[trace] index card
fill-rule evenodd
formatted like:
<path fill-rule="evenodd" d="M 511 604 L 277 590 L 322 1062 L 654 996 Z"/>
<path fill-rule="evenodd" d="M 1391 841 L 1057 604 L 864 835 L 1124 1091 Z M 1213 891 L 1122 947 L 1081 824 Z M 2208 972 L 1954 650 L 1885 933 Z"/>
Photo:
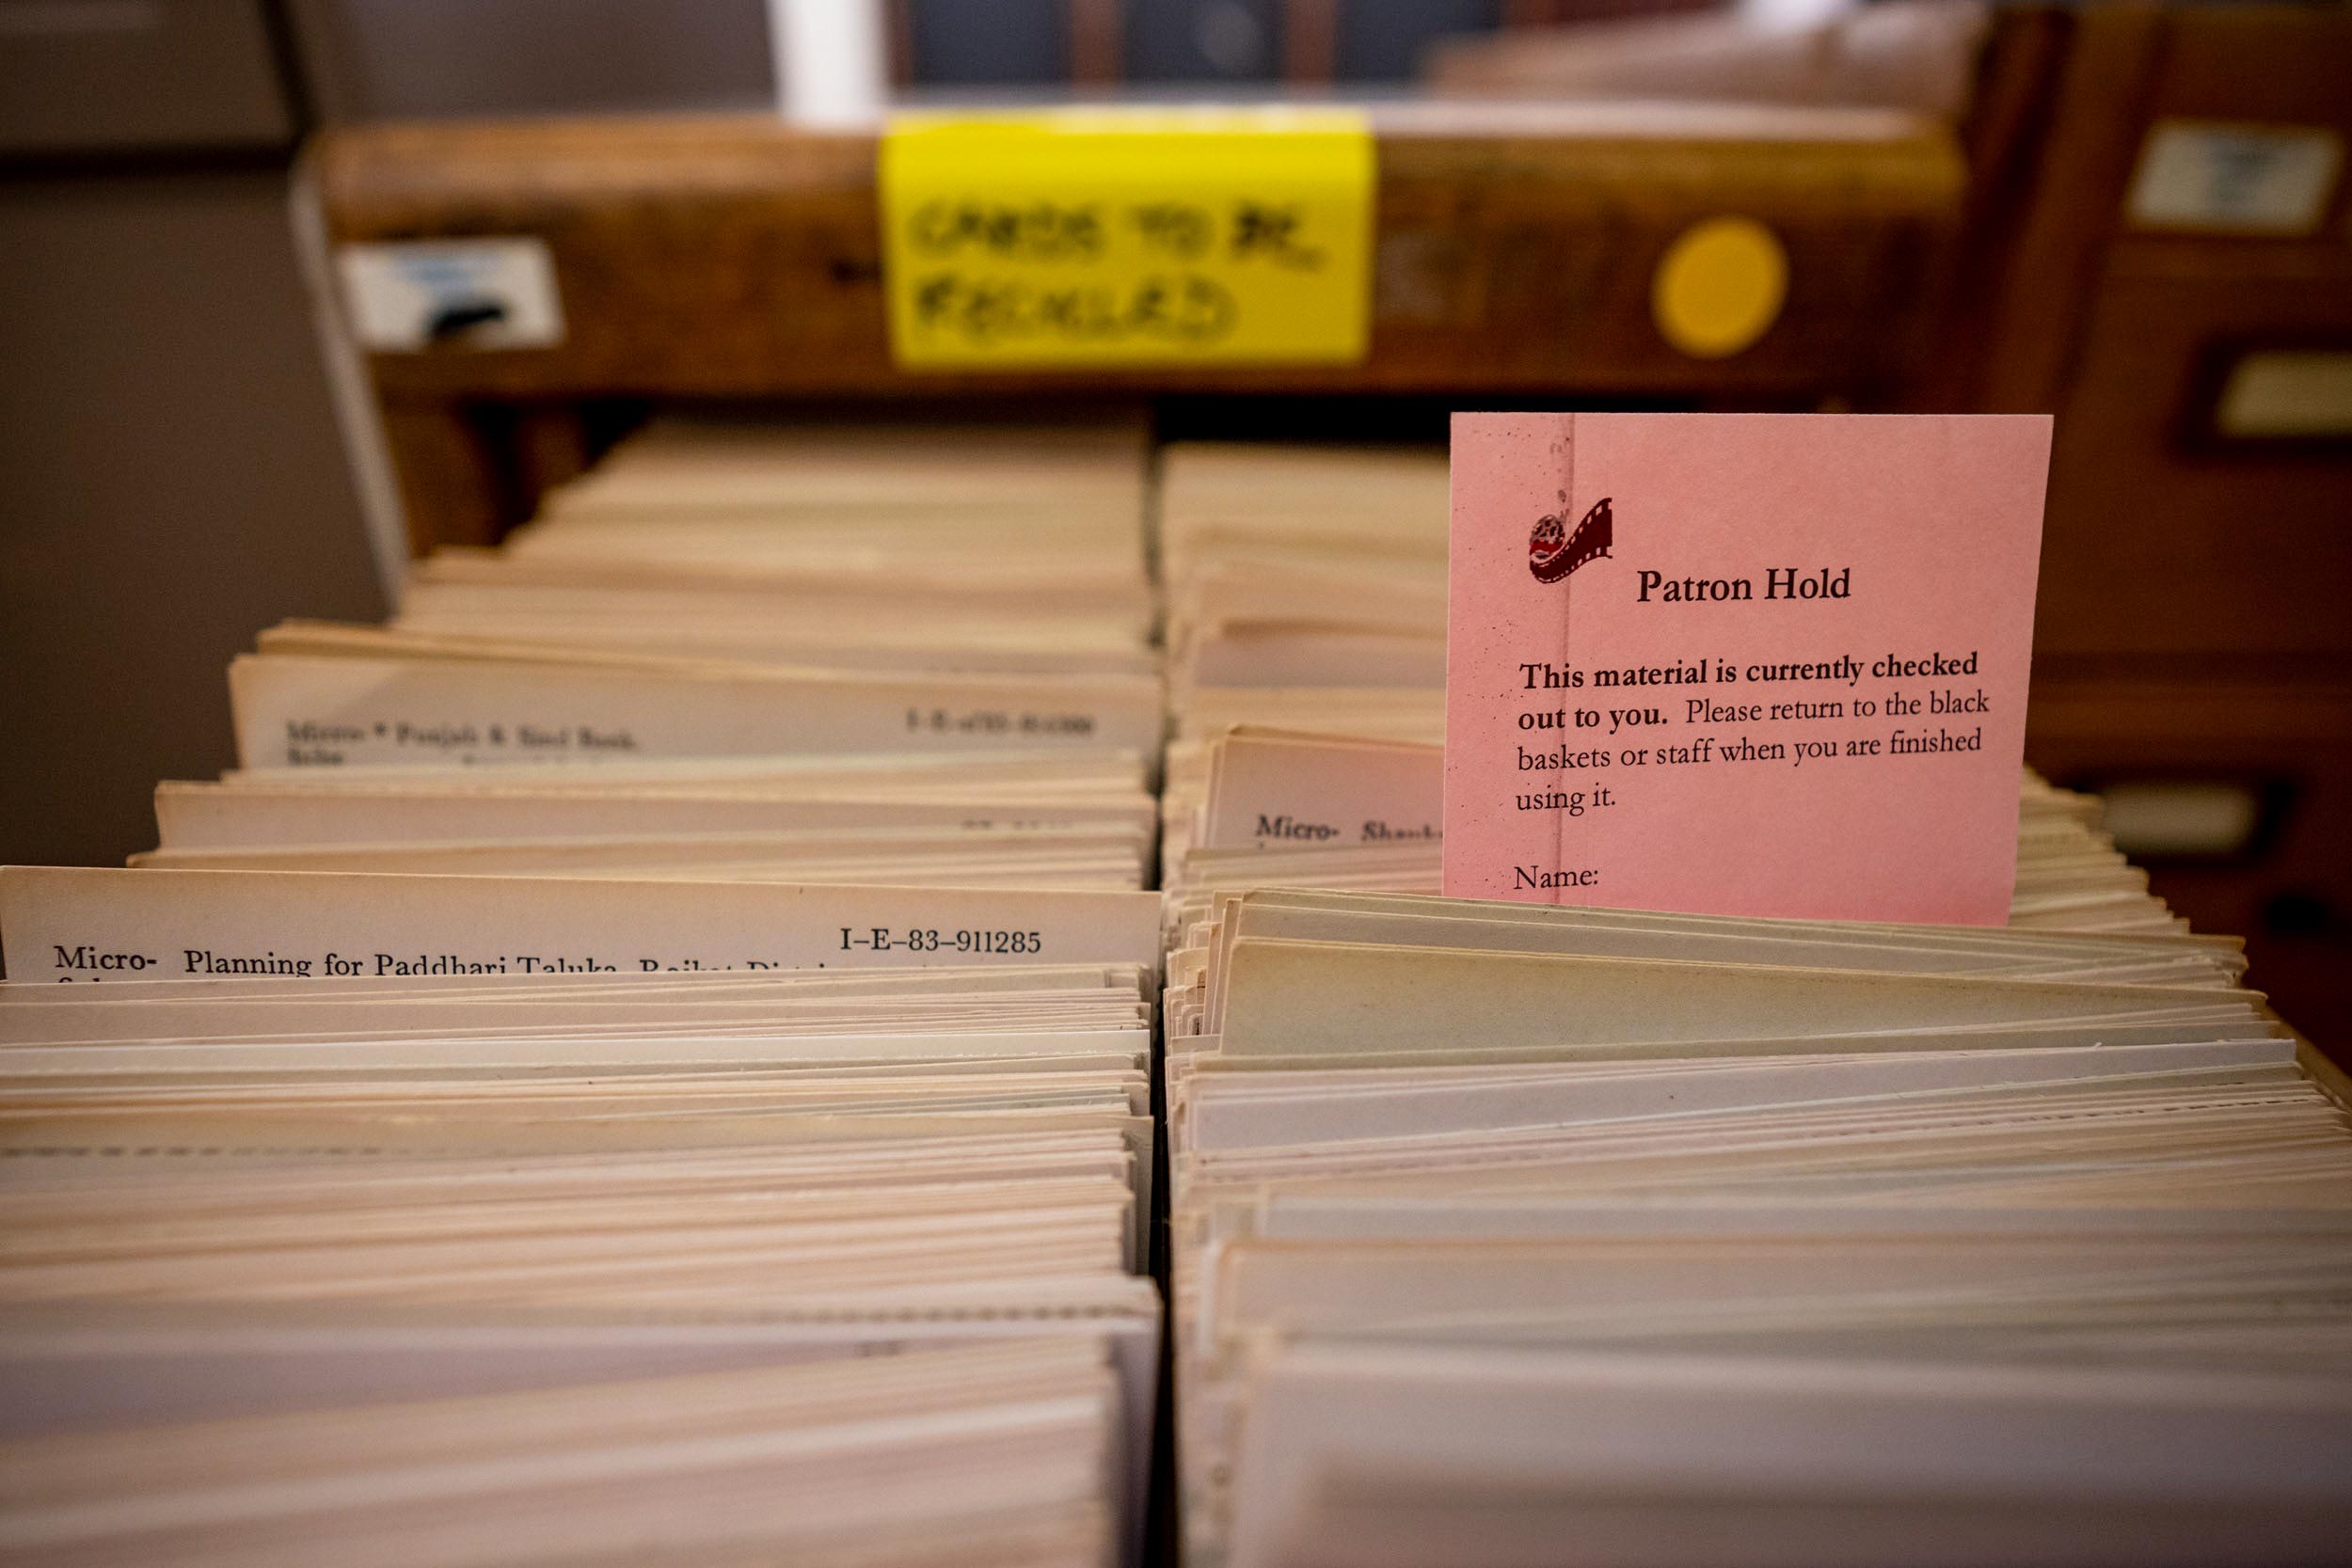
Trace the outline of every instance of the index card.
<path fill-rule="evenodd" d="M 952 675 L 925 673 L 747 670 L 739 674 L 659 672 L 558 662 L 263 655 L 233 660 L 229 676 L 241 760 L 247 767 L 372 766 L 491 761 L 533 753 L 581 757 L 791 754 L 1001 746 L 1011 740 L 1044 747 L 1150 747 L 1161 724 L 1159 684 L 1146 676 Z"/>
<path fill-rule="evenodd" d="M 1433 809 L 1439 799 L 1442 752 L 1435 746 L 1243 728 L 1223 737 L 1214 745 L 1203 847 L 1243 847 L 1264 844 L 1352 845 L 1435 840 L 1438 832 Z"/>
<path fill-rule="evenodd" d="M 1248 938 L 1232 942 L 1222 1036 L 1226 1054 L 1375 1049 L 1383 1041 L 1414 1048 L 1467 1037 L 1486 1046 L 1729 1039 L 1747 1022 L 1784 1036 L 2048 1022 L 2160 1019 L 2173 1010 L 2218 1017 L 2228 1029 L 2261 1031 L 2266 1016 L 2255 992 L 1767 967 L 1763 965 L 1349 944 Z"/>
<path fill-rule="evenodd" d="M 0 954 L 10 978 L 98 980 L 258 974 L 315 977 L 492 974 L 521 975 L 723 969 L 767 970 L 887 965 L 1104 961 L 1157 964 L 1158 896 L 1151 894 L 270 872 L 0 867 Z"/>
<path fill-rule="evenodd" d="M 1454 420 L 1443 888 L 1452 895 L 1756 915 L 1994 925 L 2010 916 L 2038 555 L 2050 431 L 2048 418 L 1786 415 L 1458 414 Z"/>

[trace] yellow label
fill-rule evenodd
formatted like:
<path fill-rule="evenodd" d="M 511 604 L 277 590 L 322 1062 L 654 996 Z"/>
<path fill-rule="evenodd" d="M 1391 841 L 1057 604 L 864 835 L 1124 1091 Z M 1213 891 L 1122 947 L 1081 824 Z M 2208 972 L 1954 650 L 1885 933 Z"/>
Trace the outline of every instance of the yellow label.
<path fill-rule="evenodd" d="M 881 144 L 880 184 L 892 354 L 902 368 L 942 370 L 1210 364 L 1343 363 L 1361 359 L 1367 352 L 1375 155 L 1367 119 L 1356 111 L 1276 108 L 1083 110 L 991 118 L 909 116 L 893 120 Z"/>
<path fill-rule="evenodd" d="M 1653 278 L 1652 312 L 1662 336 L 1681 353 L 1700 359 L 1733 356 L 1756 342 L 1776 320 L 1786 297 L 1788 271 L 1786 250 L 1770 229 L 1747 217 L 1718 216 L 1692 225 L 1671 244 Z"/>

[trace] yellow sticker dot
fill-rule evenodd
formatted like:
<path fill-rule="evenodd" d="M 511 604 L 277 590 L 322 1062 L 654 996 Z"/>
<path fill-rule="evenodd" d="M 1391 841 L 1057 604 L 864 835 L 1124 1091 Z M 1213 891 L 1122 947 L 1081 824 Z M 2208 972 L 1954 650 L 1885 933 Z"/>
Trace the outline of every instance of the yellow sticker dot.
<path fill-rule="evenodd" d="M 1787 252 L 1772 230 L 1750 217 L 1718 216 L 1697 222 L 1676 238 L 1661 261 L 1651 285 L 1653 316 L 1661 334 L 1679 352 L 1696 358 L 1719 358 L 1736 355 L 1755 343 L 1775 322 L 1786 297 L 1788 272 Z"/>

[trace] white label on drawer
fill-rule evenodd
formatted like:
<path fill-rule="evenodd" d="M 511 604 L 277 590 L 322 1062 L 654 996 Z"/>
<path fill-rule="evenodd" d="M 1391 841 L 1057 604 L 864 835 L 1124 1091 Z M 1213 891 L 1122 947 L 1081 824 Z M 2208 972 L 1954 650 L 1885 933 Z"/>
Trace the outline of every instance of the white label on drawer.
<path fill-rule="evenodd" d="M 2226 437 L 2337 439 L 2352 436 L 2352 351 L 2281 351 L 2249 352 L 2233 365 L 2217 404 L 2214 420 L 2217 433 Z"/>
<path fill-rule="evenodd" d="M 2106 804 L 2102 825 L 2119 849 L 2132 857 L 2222 857 L 2243 852 L 2253 840 L 2262 816 L 2261 801 L 2254 791 L 2242 785 L 2192 780 L 2115 782 L 2099 793 Z"/>
<path fill-rule="evenodd" d="M 2342 141 L 2334 131 L 2316 127 L 2246 125 L 2164 119 L 2152 128 L 2142 150 L 2129 197 L 2129 215 L 2135 226 L 2293 236 L 2312 232 L 2322 221 L 2342 161 Z"/>
<path fill-rule="evenodd" d="M 354 244 L 339 247 L 337 261 L 346 310 L 359 343 L 371 351 L 415 351 L 445 345 L 471 349 L 547 348 L 564 341 L 564 325 L 549 253 L 542 240 L 522 237 L 481 240 Z"/>

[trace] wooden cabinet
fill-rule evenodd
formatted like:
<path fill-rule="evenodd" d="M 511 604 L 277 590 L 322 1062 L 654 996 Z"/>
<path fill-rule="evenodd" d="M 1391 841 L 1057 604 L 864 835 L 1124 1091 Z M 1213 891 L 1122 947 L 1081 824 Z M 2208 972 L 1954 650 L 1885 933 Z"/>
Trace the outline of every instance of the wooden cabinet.
<path fill-rule="evenodd" d="M 552 347 L 491 351 L 458 345 L 374 355 L 371 365 L 406 468 L 436 470 L 407 484 L 419 544 L 478 537 L 529 509 L 509 437 L 517 411 L 603 399 L 887 396 L 1005 392 L 1054 386 L 1147 392 L 1445 393 L 1470 400 L 1567 396 L 1721 406 L 1810 407 L 1830 397 L 1864 406 L 1891 399 L 1928 349 L 1961 211 L 1965 170 L 1948 130 L 1896 114 L 1774 108 L 1425 105 L 1380 110 L 1372 346 L 1357 365 L 1050 376 L 910 374 L 893 364 L 885 329 L 872 135 L 809 135 L 768 119 L 375 127 L 328 135 L 313 161 L 334 242 L 529 236 L 547 245 L 562 302 L 564 339 Z M 1765 222 L 1788 251 L 1790 284 L 1780 314 L 1753 348 L 1728 358 L 1690 358 L 1661 338 L 1648 309 L 1652 278 L 1666 249 L 1692 223 L 1730 213 Z"/>
<path fill-rule="evenodd" d="M 2147 857 L 2158 890 L 2201 927 L 2249 934 L 2255 983 L 2324 1044 L 2352 1042 L 2352 433 L 2232 433 L 2216 415 L 2233 374 L 2252 354 L 2344 355 L 2352 350 L 2352 225 L 2344 164 L 2352 144 L 2352 10 L 2340 6 L 2110 6 L 2008 15 L 1989 55 L 1983 103 L 2020 103 L 1998 148 L 1980 140 L 1965 270 L 1976 287 L 1952 319 L 1961 405 L 2055 411 L 2057 427 L 2037 627 L 2037 682 L 2028 758 L 2062 782 L 2217 784 L 2255 791 L 2263 816 L 2253 839 L 2235 854 Z"/>

